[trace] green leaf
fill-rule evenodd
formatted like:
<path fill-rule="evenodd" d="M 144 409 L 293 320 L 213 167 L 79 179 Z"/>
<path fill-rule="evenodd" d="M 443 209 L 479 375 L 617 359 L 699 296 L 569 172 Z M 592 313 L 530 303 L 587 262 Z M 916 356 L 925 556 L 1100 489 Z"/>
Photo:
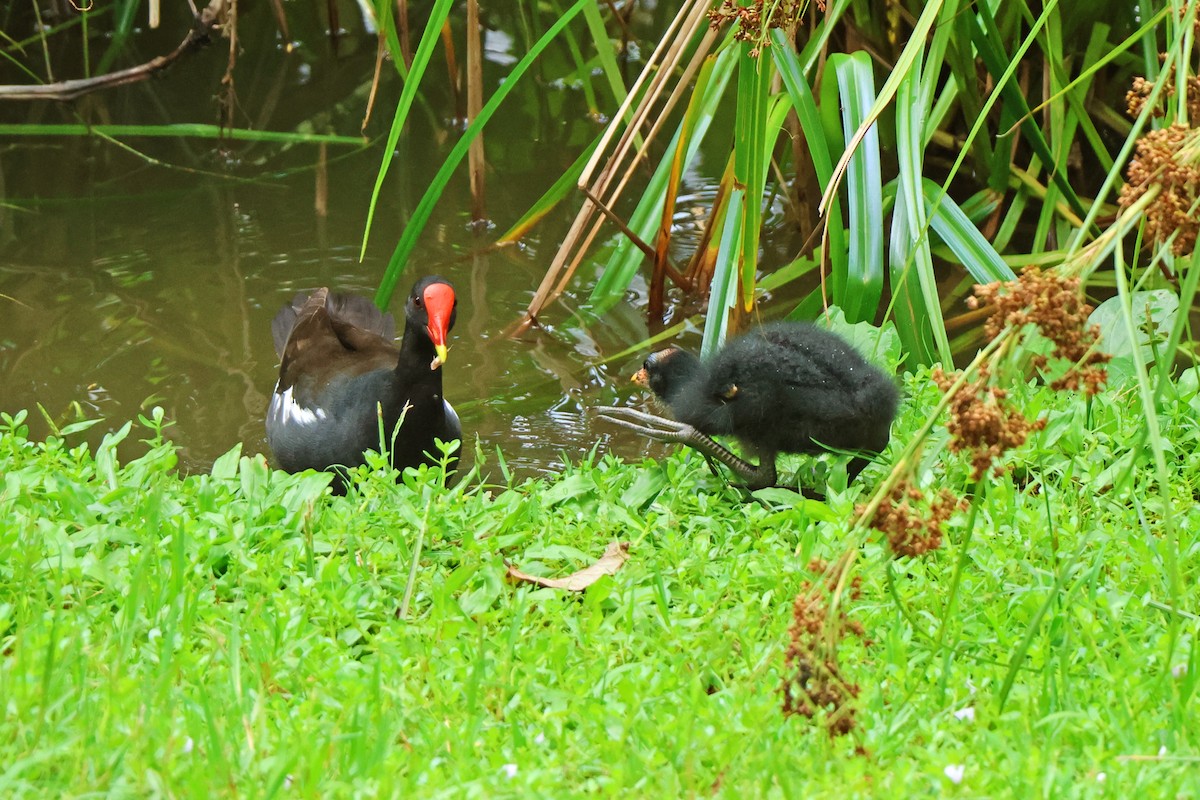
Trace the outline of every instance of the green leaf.
<path fill-rule="evenodd" d="M 842 336 L 861 354 L 887 372 L 892 373 L 903 360 L 903 350 L 901 341 L 894 324 L 889 321 L 881 327 L 877 327 L 868 322 L 849 323 L 840 307 L 830 307 L 827 312 L 816 319 L 816 324 Z"/>
<path fill-rule="evenodd" d="M 1179 309 L 1179 299 L 1175 292 L 1167 290 L 1133 291 L 1129 296 L 1133 317 L 1138 326 L 1132 338 L 1126 325 L 1122 310 L 1122 296 L 1113 297 L 1100 304 L 1089 317 L 1089 325 L 1098 325 L 1100 330 L 1099 349 L 1112 356 L 1108 369 L 1110 385 L 1120 385 L 1136 375 L 1133 353 L 1136 346 L 1139 350 L 1143 361 L 1148 364 L 1158 361 L 1162 346 L 1171 334 Z"/>
<path fill-rule="evenodd" d="M 75 433 L 86 431 L 103 420 L 98 418 L 98 419 L 83 420 L 65 425 L 59 431 L 59 435 L 64 436 L 68 436 Z"/>
<path fill-rule="evenodd" d="M 242 445 L 240 442 L 233 446 L 230 450 L 217 458 L 212 465 L 211 474 L 214 479 L 219 480 L 230 480 L 237 476 L 239 458 L 241 457 Z"/>
<path fill-rule="evenodd" d="M 946 194 L 941 186 L 930 180 L 923 178 L 921 183 L 930 225 L 940 238 L 952 251 L 969 274 L 979 283 L 1001 282 L 1014 280 L 1017 276 L 995 249 L 983 236 L 959 206 Z"/>
<path fill-rule="evenodd" d="M 878 125 L 873 125 L 862 138 L 847 166 L 846 185 L 848 196 L 848 262 L 844 285 L 839 293 L 837 285 L 832 300 L 845 310 L 849 318 L 855 321 L 874 318 L 882 292 L 884 265 L 884 234 Z M 830 57 L 829 64 L 837 79 L 843 126 L 847 147 L 852 146 L 855 132 L 866 119 L 876 97 L 871 57 L 864 50 L 851 54 L 836 54 Z"/>

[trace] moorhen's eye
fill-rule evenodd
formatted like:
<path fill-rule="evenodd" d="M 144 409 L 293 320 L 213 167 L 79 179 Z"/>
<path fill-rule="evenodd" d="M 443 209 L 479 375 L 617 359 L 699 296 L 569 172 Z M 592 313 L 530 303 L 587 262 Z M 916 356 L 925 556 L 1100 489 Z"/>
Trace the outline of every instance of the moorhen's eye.
<path fill-rule="evenodd" d="M 414 298 L 414 303 L 417 308 L 423 307 L 424 303 L 423 298 L 419 295 Z"/>

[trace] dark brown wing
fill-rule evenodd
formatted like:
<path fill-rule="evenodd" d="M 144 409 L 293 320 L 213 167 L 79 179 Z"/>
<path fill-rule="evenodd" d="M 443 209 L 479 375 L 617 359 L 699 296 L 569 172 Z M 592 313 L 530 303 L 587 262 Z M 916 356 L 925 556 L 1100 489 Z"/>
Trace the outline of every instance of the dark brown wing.
<path fill-rule="evenodd" d="M 356 295 L 330 293 L 328 289 L 323 287 L 310 294 L 298 293 L 289 305 L 283 307 L 272 320 L 272 338 L 277 355 L 282 361 L 289 340 L 302 318 L 311 321 L 319 312 L 327 318 L 339 337 L 352 349 L 359 349 L 378 338 L 389 344 L 395 341 L 395 323 L 392 315 L 383 313 L 367 298 Z M 364 338 L 354 331 L 369 334 Z"/>
<path fill-rule="evenodd" d="M 335 375 L 347 378 L 373 371 L 395 369 L 399 353 L 392 341 L 373 331 L 357 327 L 343 318 L 330 315 L 331 297 L 327 289 L 321 288 L 307 298 L 299 309 L 284 309 L 279 316 L 294 310 L 294 317 L 281 358 L 279 389 L 296 388 L 296 401 L 311 405 L 316 399 L 316 395 Z M 386 331 L 391 324 L 390 315 L 363 315 L 351 308 L 349 315 Z"/>
<path fill-rule="evenodd" d="M 327 311 L 336 324 L 353 327 L 373 334 L 390 343 L 395 340 L 395 323 L 392 315 L 381 312 L 372 301 L 363 296 L 346 294 L 330 294 L 326 305 Z"/>

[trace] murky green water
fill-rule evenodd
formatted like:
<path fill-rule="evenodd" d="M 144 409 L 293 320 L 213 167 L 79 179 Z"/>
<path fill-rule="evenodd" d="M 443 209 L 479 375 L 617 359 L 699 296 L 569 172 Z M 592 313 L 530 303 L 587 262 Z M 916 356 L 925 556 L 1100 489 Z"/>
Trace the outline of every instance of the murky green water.
<path fill-rule="evenodd" d="M 270 318 L 297 291 L 323 285 L 372 293 L 407 217 L 446 152 L 451 108 L 444 77 L 435 77 L 401 144 L 379 206 L 365 260 L 357 259 L 380 149 L 329 148 L 327 217 L 315 212 L 317 147 L 129 137 L 121 140 L 141 156 L 95 137 L 0 137 L 0 410 L 29 409 L 36 433 L 47 431 L 36 404 L 61 424 L 82 414 L 107 420 L 87 435 L 93 441 L 153 405 L 165 407 L 186 471 L 201 470 L 239 441 L 251 452 L 266 451 L 262 415 L 278 369 L 270 338 Z M 591 283 L 586 264 L 572 294 L 545 316 L 552 329 L 514 340 L 501 335 L 527 304 L 579 202 L 576 197 L 517 248 L 485 250 L 561 173 L 598 129 L 578 89 L 538 77 L 537 88 L 511 98 L 485 139 L 489 163 L 487 209 L 495 227 L 478 234 L 467 216 L 470 203 L 465 172 L 442 198 L 396 293 L 391 310 L 398 312 L 415 276 L 438 272 L 456 283 L 461 305 L 447 369 L 447 396 L 460 410 L 471 447 L 476 436 L 487 452 L 499 448 L 522 474 L 553 469 L 563 457 L 578 458 L 611 431 L 593 430 L 585 409 L 631 391 L 624 383 L 638 357 L 608 366 L 602 360 L 646 336 L 645 320 L 636 306 L 619 307 L 601 324 L 586 328 L 569 320 Z M 331 132 L 356 135 L 373 66 L 375 38 L 347 19 L 336 59 L 315 21 L 293 20 L 293 34 L 304 46 L 289 56 L 280 50 L 266 6 L 245 14 L 237 76 L 240 126 L 282 131 L 314 123 Z M 0 123 L 216 122 L 215 93 L 228 55 L 221 41 L 151 81 L 115 89 L 69 104 L 0 104 Z M 514 37 L 493 31 L 486 80 L 490 92 L 513 58 Z M 178 28 L 138 38 L 131 64 L 170 48 L 178 39 Z M 376 114 L 389 115 L 400 87 L 394 73 L 387 73 Z M 644 452 L 645 444 L 626 439 L 624 454 Z M 368 128 L 374 136 L 386 130 L 386 117 Z M 8 68 L 4 82 L 28 81 Z"/>

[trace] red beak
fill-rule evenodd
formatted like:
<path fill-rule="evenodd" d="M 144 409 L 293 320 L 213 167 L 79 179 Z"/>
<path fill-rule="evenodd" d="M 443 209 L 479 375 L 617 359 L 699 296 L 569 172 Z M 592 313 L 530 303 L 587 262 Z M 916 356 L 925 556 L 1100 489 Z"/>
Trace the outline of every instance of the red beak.
<path fill-rule="evenodd" d="M 449 285 L 442 283 L 434 283 L 424 289 L 424 302 L 428 318 L 427 332 L 437 354 L 437 363 L 435 368 L 445 362 L 447 358 L 446 340 L 452 315 L 455 307 L 455 293 Z"/>

